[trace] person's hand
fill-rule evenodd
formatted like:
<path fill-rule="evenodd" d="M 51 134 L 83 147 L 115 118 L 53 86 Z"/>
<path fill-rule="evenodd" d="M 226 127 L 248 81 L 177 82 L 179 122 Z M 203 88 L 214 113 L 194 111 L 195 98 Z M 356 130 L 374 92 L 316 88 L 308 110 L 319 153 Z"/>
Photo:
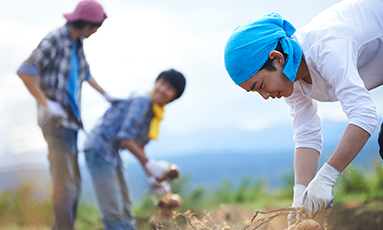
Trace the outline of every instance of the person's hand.
<path fill-rule="evenodd" d="M 174 180 L 174 179 L 179 177 L 180 173 L 180 167 L 175 164 L 170 164 L 167 169 L 165 173 L 160 177 L 156 178 L 159 180 L 157 181 L 170 180 Z"/>
<path fill-rule="evenodd" d="M 291 207 L 295 207 L 294 208 L 303 206 L 303 202 L 302 200 L 304 191 L 306 190 L 306 186 L 301 184 L 296 184 L 293 188 L 294 192 L 293 197 L 293 202 Z M 292 225 L 293 224 L 297 221 L 297 214 L 293 213 L 290 213 L 287 218 L 288 222 L 288 226 Z"/>
<path fill-rule="evenodd" d="M 152 177 L 149 177 L 148 179 L 151 186 L 151 192 L 155 195 L 163 195 L 163 194 L 171 192 L 171 188 L 170 184 L 166 181 L 158 182 L 156 178 Z"/>
<path fill-rule="evenodd" d="M 114 103 L 116 103 L 123 100 L 124 99 L 114 97 L 109 95 L 109 94 L 105 92 L 103 95 L 105 99 L 109 102 L 113 104 Z"/>
<path fill-rule="evenodd" d="M 45 107 L 46 111 L 50 114 L 55 117 L 60 117 L 67 118 L 68 116 L 67 114 L 61 105 L 61 104 L 55 101 L 50 101 L 52 100 L 47 99 L 47 105 Z"/>
<path fill-rule="evenodd" d="M 147 163 L 145 164 L 145 168 L 156 178 L 162 178 L 163 176 L 167 171 L 170 165 L 170 163 L 166 161 L 156 161 L 152 159 L 149 159 Z"/>
<path fill-rule="evenodd" d="M 327 208 L 331 208 L 333 199 L 334 199 L 334 195 L 332 187 L 340 174 L 341 176 L 341 172 L 329 164 L 325 163 L 307 187 L 303 195 L 303 204 L 305 209 L 305 213 L 308 218 L 313 218 L 318 212 Z"/>

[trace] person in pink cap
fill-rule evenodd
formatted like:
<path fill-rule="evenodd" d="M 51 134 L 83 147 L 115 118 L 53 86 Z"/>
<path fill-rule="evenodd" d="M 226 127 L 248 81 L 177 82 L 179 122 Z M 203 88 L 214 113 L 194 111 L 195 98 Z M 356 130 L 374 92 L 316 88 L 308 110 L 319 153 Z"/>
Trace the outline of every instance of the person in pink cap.
<path fill-rule="evenodd" d="M 51 32 L 43 38 L 39 45 L 21 65 L 16 72 L 27 88 L 37 101 L 38 115 L 38 123 L 48 144 L 48 156 L 53 188 L 53 209 L 54 213 L 52 226 L 53 230 L 73 230 L 81 187 L 81 178 L 78 163 L 77 135 L 79 130 L 83 128 L 80 112 L 80 99 L 82 82 L 86 81 L 95 89 L 104 96 L 106 100 L 112 103 L 120 100 L 110 96 L 98 84 L 91 74 L 83 49 L 83 38 L 88 38 L 98 30 L 107 17 L 101 4 L 94 0 L 86 0 L 79 2 L 73 13 L 63 14 L 67 21 L 64 26 Z"/>

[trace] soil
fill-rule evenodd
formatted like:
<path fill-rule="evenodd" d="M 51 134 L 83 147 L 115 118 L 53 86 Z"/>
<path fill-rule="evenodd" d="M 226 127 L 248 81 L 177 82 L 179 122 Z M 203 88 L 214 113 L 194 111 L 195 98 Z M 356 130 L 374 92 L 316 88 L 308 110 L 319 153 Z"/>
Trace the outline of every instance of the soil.
<path fill-rule="evenodd" d="M 364 202 L 359 204 L 355 204 L 335 205 L 334 207 L 327 211 L 327 218 L 328 230 L 374 230 L 383 229 L 383 201 L 372 201 L 368 202 Z"/>
<path fill-rule="evenodd" d="M 362 202 L 351 202 L 340 205 L 338 204 L 322 213 L 315 218 L 319 223 L 323 230 L 383 230 L 383 201 L 376 201 Z M 220 208 L 209 217 L 209 221 L 203 226 L 220 227 L 215 229 L 229 229 L 223 227 L 226 225 L 230 226 L 230 229 L 242 229 L 251 220 L 254 215 L 254 212 L 246 211 L 236 206 L 227 206 Z M 287 220 L 285 215 L 276 218 L 256 229 L 259 230 L 283 230 L 287 228 Z M 178 227 L 167 227 L 163 220 L 161 221 L 165 228 L 169 230 L 176 229 L 193 229 L 188 225 L 183 217 L 177 217 L 179 222 Z M 198 220 L 202 220 L 204 215 L 196 215 Z M 197 230 L 204 229 L 210 229 L 208 228 L 201 228 L 194 226 Z M 141 220 L 142 223 L 148 220 Z"/>

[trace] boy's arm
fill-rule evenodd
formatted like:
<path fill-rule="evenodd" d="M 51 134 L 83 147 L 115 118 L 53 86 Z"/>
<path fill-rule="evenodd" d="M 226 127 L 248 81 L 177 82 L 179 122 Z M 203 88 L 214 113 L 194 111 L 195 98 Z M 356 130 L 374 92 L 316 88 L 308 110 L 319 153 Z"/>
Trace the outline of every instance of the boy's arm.
<path fill-rule="evenodd" d="M 356 157 L 371 135 L 367 131 L 353 124 L 349 124 L 346 129 L 342 138 L 334 152 L 327 163 L 324 164 L 309 184 L 303 196 L 303 202 L 305 209 L 306 215 L 310 218 L 316 215 L 317 212 L 332 206 L 332 201 L 334 197 L 332 188 L 336 180 L 341 174 L 341 173 L 352 161 Z"/>
<path fill-rule="evenodd" d="M 62 107 L 60 103 L 53 101 L 49 100 L 45 95 L 38 84 L 35 76 L 26 74 L 21 74 L 20 72 L 19 76 L 23 81 L 29 91 L 35 98 L 37 102 L 45 107 L 45 111 L 51 115 L 53 116 L 62 117 L 66 118 L 68 116 L 64 109 Z"/>
<path fill-rule="evenodd" d="M 343 135 L 341 140 L 327 163 L 331 165 L 341 172 L 349 165 L 358 154 L 364 146 L 368 140 L 370 136 L 368 132 L 358 126 L 351 124 L 349 124 L 346 129 Z"/>
<path fill-rule="evenodd" d="M 47 105 L 47 99 L 45 95 L 41 89 L 38 84 L 35 76 L 31 75 L 23 74 L 19 74 L 19 76 L 22 80 L 30 93 L 34 96 L 38 103 L 42 105 Z"/>
<path fill-rule="evenodd" d="M 148 159 L 145 153 L 144 148 L 143 146 L 138 146 L 133 140 L 123 139 L 121 140 L 120 141 L 120 147 L 126 149 L 128 149 L 140 162 L 142 167 L 148 176 L 149 177 L 155 179 L 151 182 L 155 182 L 164 175 L 168 169 L 170 163 L 169 163 L 165 161 L 156 161 L 152 159 Z"/>
<path fill-rule="evenodd" d="M 347 167 L 358 154 L 361 150 L 369 138 L 370 134 L 356 125 L 349 124 L 346 129 L 342 138 L 334 152 L 330 158 L 327 163 L 329 164 L 341 172 Z M 301 184 L 307 186 L 316 175 L 320 155 L 318 151 L 314 149 L 310 148 L 297 148 L 295 152 L 294 161 L 295 184 Z"/>
<path fill-rule="evenodd" d="M 17 75 L 21 78 L 28 90 L 35 98 L 39 104 L 43 105 L 47 105 L 47 99 L 37 82 L 38 73 L 38 69 L 43 69 L 47 67 L 52 59 L 56 56 L 57 50 L 57 42 L 55 38 L 50 36 L 45 37 L 31 54 L 26 61 L 23 62 L 17 71 Z"/>
<path fill-rule="evenodd" d="M 91 75 L 87 80 L 90 85 L 101 94 L 105 97 L 105 99 L 111 103 L 114 103 L 122 100 L 123 99 L 116 98 L 109 95 L 97 82 Z"/>
<path fill-rule="evenodd" d="M 295 184 L 303 184 L 301 185 L 307 186 L 312 179 L 314 178 L 317 171 L 319 160 L 320 154 L 317 150 L 310 148 L 298 148 L 295 150 L 294 161 L 294 168 Z"/>
<path fill-rule="evenodd" d="M 91 86 L 97 91 L 101 94 L 104 95 L 105 93 L 105 91 L 97 82 L 91 75 L 88 80 L 87 80 L 90 85 Z"/>
<path fill-rule="evenodd" d="M 121 141 L 120 139 L 120 147 L 128 150 L 138 159 L 142 166 L 144 170 L 149 177 L 153 175 L 151 173 L 150 171 L 146 169 L 145 165 L 148 161 L 148 158 L 147 158 L 145 153 L 143 147 L 138 146 L 133 140 L 122 139 Z"/>

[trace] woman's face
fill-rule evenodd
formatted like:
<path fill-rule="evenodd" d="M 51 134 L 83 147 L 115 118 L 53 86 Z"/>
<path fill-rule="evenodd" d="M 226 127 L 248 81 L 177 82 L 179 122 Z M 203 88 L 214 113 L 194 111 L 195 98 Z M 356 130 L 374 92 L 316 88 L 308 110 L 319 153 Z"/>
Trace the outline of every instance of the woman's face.
<path fill-rule="evenodd" d="M 268 99 L 269 97 L 274 98 L 288 97 L 292 94 L 293 90 L 293 82 L 290 81 L 283 72 L 283 65 L 275 61 L 272 63 L 277 70 L 271 71 L 264 69 L 260 70 L 249 79 L 238 85 L 242 88 L 249 92 L 258 92 L 264 99 Z"/>
<path fill-rule="evenodd" d="M 154 95 L 153 100 L 158 104 L 161 106 L 163 106 L 171 101 L 175 98 L 177 91 L 172 85 L 163 79 L 161 78 L 160 78 L 155 82 L 154 91 Z"/>

